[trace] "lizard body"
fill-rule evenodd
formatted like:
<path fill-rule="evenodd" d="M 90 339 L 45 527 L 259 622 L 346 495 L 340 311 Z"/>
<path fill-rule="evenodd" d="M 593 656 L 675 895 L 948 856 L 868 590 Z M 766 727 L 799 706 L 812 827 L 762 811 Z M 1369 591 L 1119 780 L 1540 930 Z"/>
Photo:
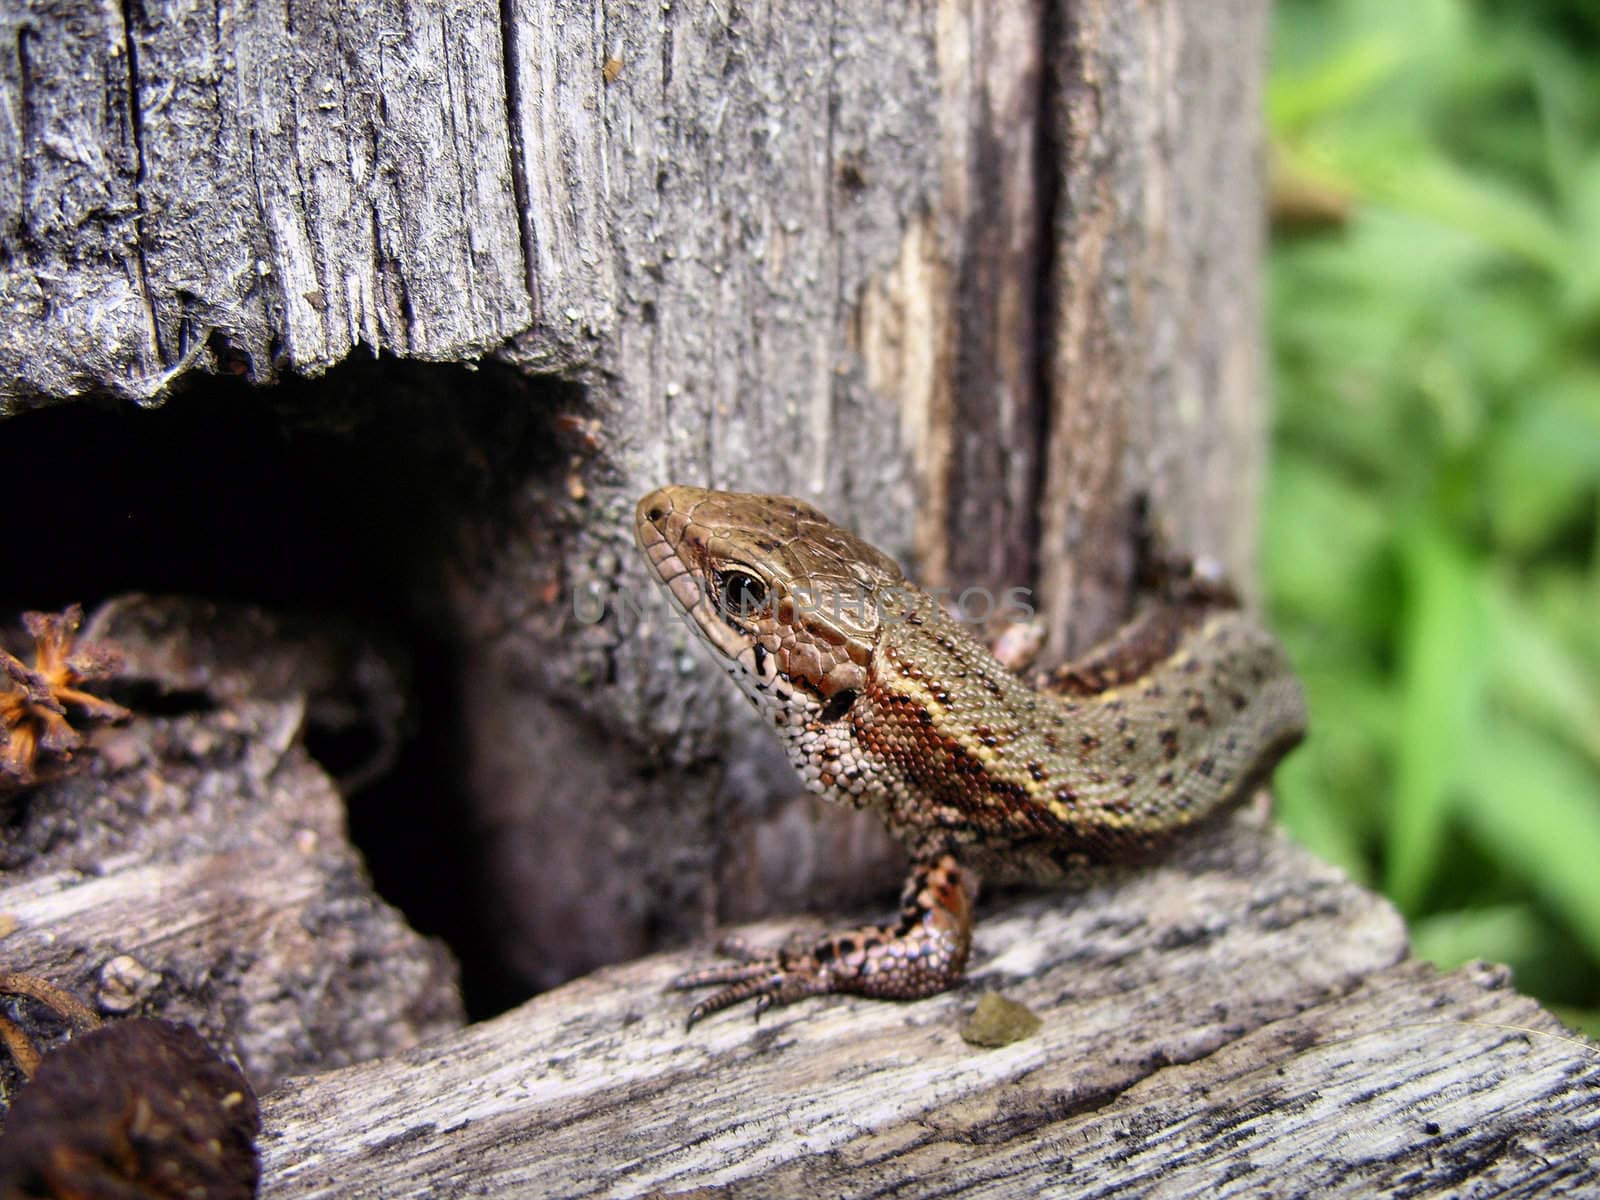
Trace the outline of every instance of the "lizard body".
<path fill-rule="evenodd" d="M 689 1022 L 750 997 L 761 1007 L 837 990 L 890 998 L 917 998 L 954 986 L 963 971 L 970 941 L 975 876 L 1001 881 L 1053 882 L 1099 867 L 1146 860 L 1183 833 L 1250 793 L 1302 734 L 1305 714 L 1298 684 L 1277 642 L 1240 611 L 1230 591 L 1189 578 L 1169 584 L 1158 601 L 1105 645 L 1056 673 L 1040 692 L 1013 674 L 930 596 L 909 583 L 893 560 L 796 499 L 669 486 L 639 501 L 634 532 L 651 570 L 722 665 L 779 732 L 806 787 L 833 801 L 876 811 L 913 857 L 898 921 L 789 944 L 773 955 L 730 946 L 737 962 L 684 976 L 679 986 L 722 985 L 692 1010 Z"/>

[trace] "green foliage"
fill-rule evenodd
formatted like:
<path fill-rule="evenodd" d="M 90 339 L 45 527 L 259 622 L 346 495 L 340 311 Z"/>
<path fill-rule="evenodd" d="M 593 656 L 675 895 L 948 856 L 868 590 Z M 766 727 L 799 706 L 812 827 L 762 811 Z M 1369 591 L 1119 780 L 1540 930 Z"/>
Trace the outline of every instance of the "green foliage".
<path fill-rule="evenodd" d="M 1314 735 L 1279 775 L 1284 819 L 1312 847 L 1386 890 L 1410 919 L 1418 951 L 1447 966 L 1478 955 L 1512 963 L 1521 984 L 1593 1028 L 1600 1027 L 1600 19 L 1584 0 L 1500 4 L 1486 0 L 1280 0 L 1269 106 L 1279 196 L 1317 199 L 1319 227 L 1280 227 L 1270 263 L 1277 430 L 1265 528 L 1270 604 L 1310 691 Z"/>

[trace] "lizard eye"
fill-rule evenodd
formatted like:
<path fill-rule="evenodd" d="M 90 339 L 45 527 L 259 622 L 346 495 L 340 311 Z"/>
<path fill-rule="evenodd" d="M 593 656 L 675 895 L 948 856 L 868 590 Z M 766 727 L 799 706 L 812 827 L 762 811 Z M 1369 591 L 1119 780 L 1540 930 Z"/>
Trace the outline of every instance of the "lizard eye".
<path fill-rule="evenodd" d="M 718 600 L 724 612 L 734 616 L 748 617 L 765 613 L 768 599 L 768 587 L 764 581 L 745 571 L 735 569 L 717 573 Z"/>

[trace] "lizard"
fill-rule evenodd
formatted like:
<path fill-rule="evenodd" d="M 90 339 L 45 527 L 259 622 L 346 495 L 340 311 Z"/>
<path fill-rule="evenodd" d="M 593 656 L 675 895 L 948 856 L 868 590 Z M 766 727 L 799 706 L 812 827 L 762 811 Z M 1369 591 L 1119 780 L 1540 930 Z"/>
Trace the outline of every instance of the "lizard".
<path fill-rule="evenodd" d="M 912 860 L 895 921 L 791 940 L 769 953 L 733 939 L 719 947 L 731 961 L 680 976 L 674 988 L 719 988 L 692 1008 L 687 1023 L 751 999 L 759 1012 L 808 996 L 841 992 L 888 999 L 918 999 L 949 989 L 961 979 L 970 951 L 977 882 L 1055 884 L 1090 878 L 1098 870 L 1143 863 L 1253 792 L 1304 733 L 1303 693 L 1279 643 L 1244 611 L 1229 587 L 1176 567 L 1157 574 L 1155 600 L 1103 644 L 1031 685 L 1001 664 L 967 627 L 909 581 L 892 559 L 797 498 L 670 485 L 646 494 L 636 505 L 634 536 L 651 574 L 712 655 L 777 731 L 807 789 L 832 801 L 878 813 Z"/>

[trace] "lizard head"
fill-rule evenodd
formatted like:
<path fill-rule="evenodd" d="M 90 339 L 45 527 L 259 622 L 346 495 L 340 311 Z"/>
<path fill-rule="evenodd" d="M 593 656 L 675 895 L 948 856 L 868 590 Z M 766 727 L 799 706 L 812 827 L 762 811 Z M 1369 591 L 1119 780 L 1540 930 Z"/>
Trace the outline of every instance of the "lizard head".
<path fill-rule="evenodd" d="M 636 506 L 635 537 L 652 572 L 720 662 L 761 710 L 828 721 L 845 713 L 868 680 L 872 657 L 884 622 L 885 604 L 904 594 L 905 580 L 895 561 L 836 525 L 808 503 L 790 497 L 715 491 L 674 485 L 649 493 Z"/>

